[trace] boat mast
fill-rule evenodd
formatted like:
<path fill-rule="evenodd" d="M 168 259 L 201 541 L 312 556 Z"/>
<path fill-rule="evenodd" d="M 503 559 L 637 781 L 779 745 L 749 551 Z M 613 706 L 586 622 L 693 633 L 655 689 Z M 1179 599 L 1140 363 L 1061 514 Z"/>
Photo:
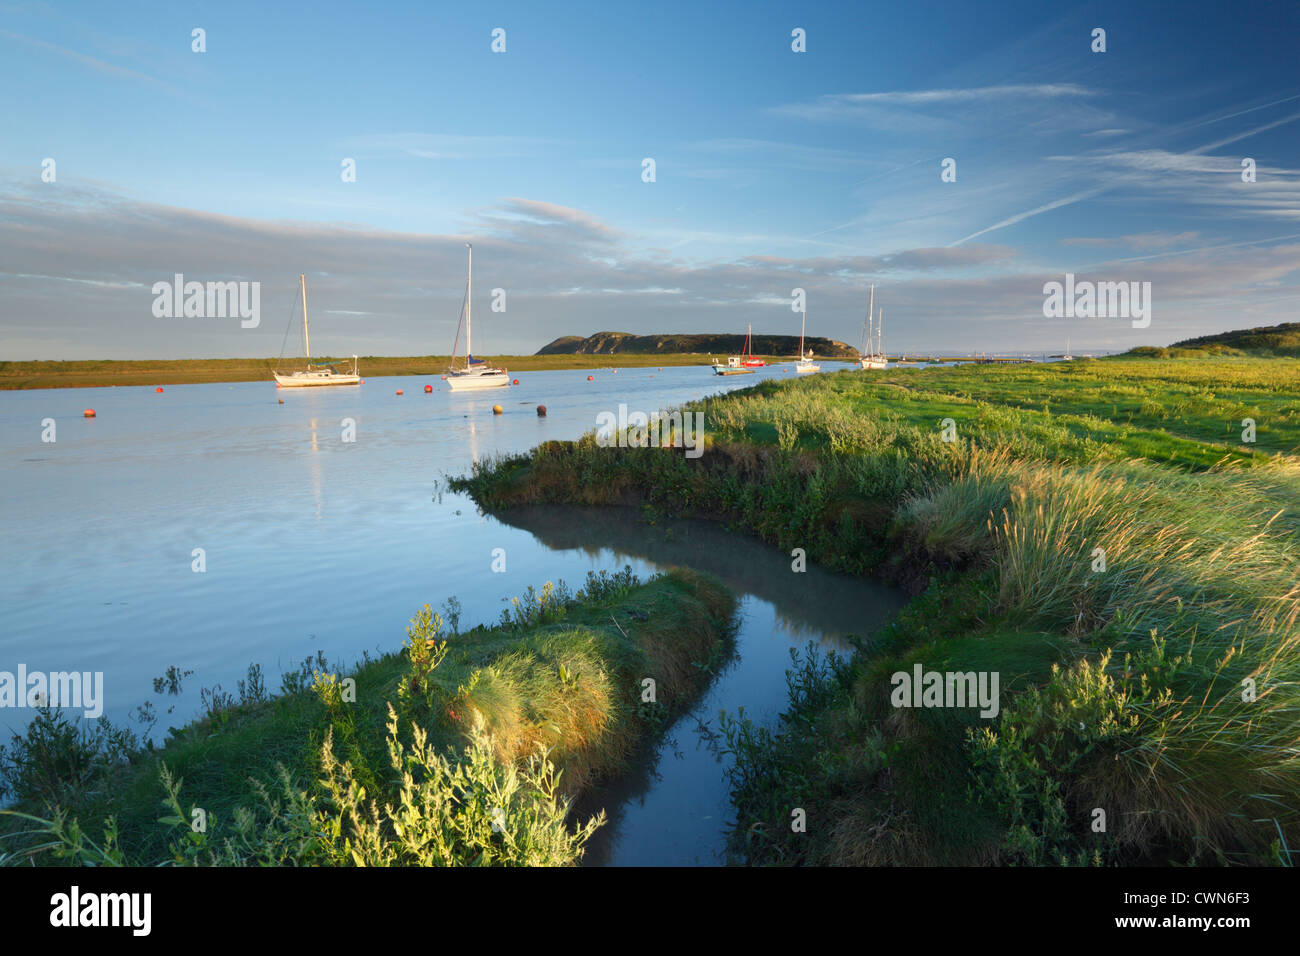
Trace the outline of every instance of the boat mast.
<path fill-rule="evenodd" d="M 471 330 L 472 308 L 472 244 L 466 243 L 469 250 L 468 264 L 466 305 L 467 364 L 465 368 L 469 369 L 472 358 L 472 334 Z"/>
<path fill-rule="evenodd" d="M 308 369 L 311 365 L 310 360 L 310 351 L 305 284 L 305 274 L 300 274 L 301 289 L 303 304 L 304 334 L 304 342 Z"/>
<path fill-rule="evenodd" d="M 806 304 L 801 314 L 801 332 L 799 352 L 799 357 L 800 361 L 805 360 L 804 351 L 804 335 L 806 324 Z"/>
<path fill-rule="evenodd" d="M 868 320 L 867 339 L 866 344 L 868 349 L 870 349 L 872 336 L 871 329 L 871 324 L 874 313 L 874 284 L 872 284 L 870 290 L 870 296 L 868 314 Z"/>
<path fill-rule="evenodd" d="M 876 326 L 877 336 L 877 354 L 883 359 L 884 357 L 882 339 L 883 329 L 883 307 L 879 314 L 879 318 Z"/>

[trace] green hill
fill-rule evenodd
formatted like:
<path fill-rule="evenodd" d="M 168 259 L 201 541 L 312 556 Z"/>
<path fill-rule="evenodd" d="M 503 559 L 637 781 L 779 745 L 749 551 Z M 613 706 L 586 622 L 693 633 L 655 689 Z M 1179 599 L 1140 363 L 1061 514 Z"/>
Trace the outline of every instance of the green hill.
<path fill-rule="evenodd" d="M 1284 323 L 1279 325 L 1237 330 L 1192 338 L 1173 343 L 1167 348 L 1142 347 L 1132 350 L 1132 354 L 1167 357 L 1190 353 L 1203 353 L 1217 355 L 1248 355 L 1264 357 L 1300 357 L 1300 323 Z"/>
<path fill-rule="evenodd" d="M 629 333 L 606 331 L 583 338 L 571 335 L 558 338 L 539 350 L 536 355 L 573 354 L 705 354 L 720 355 L 739 354 L 744 346 L 745 334 L 665 334 L 640 336 Z M 790 335 L 754 335 L 750 346 L 753 353 L 766 356 L 793 356 L 798 353 L 799 337 Z M 805 348 L 824 358 L 855 359 L 858 351 L 845 343 L 822 337 L 805 338 Z"/>

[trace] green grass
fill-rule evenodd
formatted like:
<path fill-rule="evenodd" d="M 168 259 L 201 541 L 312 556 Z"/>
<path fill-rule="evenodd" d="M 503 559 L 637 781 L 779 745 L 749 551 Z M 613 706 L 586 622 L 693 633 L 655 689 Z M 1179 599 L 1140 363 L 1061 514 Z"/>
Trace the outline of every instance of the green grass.
<path fill-rule="evenodd" d="M 776 734 L 738 719 L 729 723 L 737 822 L 732 849 L 745 862 L 888 864 L 1212 864 L 1289 862 L 1284 846 L 1300 846 L 1300 459 L 1300 361 L 1215 355 L 1176 359 L 1128 357 L 1054 365 L 850 372 L 758 386 L 688 406 L 703 410 L 709 444 L 698 461 L 661 449 L 601 448 L 589 437 L 482 465 L 461 486 L 491 509 L 536 502 L 647 503 L 666 512 L 729 519 L 787 552 L 796 547 L 836 570 L 889 575 L 919 596 L 881 638 L 846 661 L 806 662 L 791 675 L 791 704 Z M 1002 713 L 991 722 L 955 709 L 898 709 L 889 704 L 890 675 L 919 662 L 933 670 L 994 670 L 1002 676 Z M 808 833 L 791 833 L 789 815 L 796 806 L 808 812 Z M 1255 419 L 1258 441 L 1241 441 L 1241 418 Z M 941 438 L 943 418 L 954 420 L 956 441 Z M 1092 830 L 1096 810 L 1106 813 L 1106 831 Z"/>
<path fill-rule="evenodd" d="M 48 361 L 0 361 L 0 389 L 56 388 L 158 385 L 253 381 L 273 382 L 272 373 L 278 364 L 284 371 L 301 367 L 302 359 L 249 358 L 245 359 L 109 360 Z M 661 367 L 710 364 L 715 356 L 700 354 L 674 354 L 652 355 L 622 354 L 614 355 L 562 355 L 482 356 L 514 372 L 545 370 Z M 449 356 L 422 356 L 400 357 L 360 356 L 357 366 L 362 377 L 440 375 L 447 371 Z M 318 357 L 319 362 L 336 361 L 351 370 L 351 356 Z M 786 361 L 788 357 L 777 357 L 773 361 Z"/>
<path fill-rule="evenodd" d="M 1205 468 L 1226 456 L 1237 460 L 1300 450 L 1300 410 L 1295 401 L 1300 359 L 1204 358 L 1176 362 L 1127 357 L 1037 365 L 930 367 L 813 378 L 794 394 L 781 390 L 781 383 L 766 383 L 735 401 L 720 400 L 708 420 L 710 434 L 722 441 L 736 437 L 772 441 L 776 422 L 783 418 L 799 423 L 802 447 L 828 441 L 827 429 L 839 423 L 851 434 L 867 435 L 872 426 L 937 430 L 942 418 L 953 418 L 959 435 L 986 446 L 1011 446 L 1035 457 L 1080 461 L 1139 457 Z M 1256 441 L 1249 446 L 1241 441 L 1243 417 L 1256 421 Z"/>
<path fill-rule="evenodd" d="M 499 626 L 452 634 L 426 606 L 413 620 L 406 646 L 343 673 L 315 670 L 308 688 L 299 673 L 289 675 L 285 693 L 226 702 L 178 731 L 159 749 L 140 750 L 94 774 L 76 792 L 28 785 L 18 810 L 78 818 L 84 833 L 110 817 L 122 862 L 190 858 L 176 850 L 176 818 L 188 822 L 192 807 L 203 808 L 210 822 L 200 862 L 425 863 L 491 862 L 568 862 L 581 853 L 564 838 L 568 800 L 626 769 L 631 756 L 689 704 L 707 683 L 707 665 L 729 652 L 735 599 L 712 579 L 681 570 L 639 584 L 629 573 L 593 576 L 576 597 L 549 585 L 516 601 Z M 515 799 L 536 817 L 533 826 L 509 833 L 531 849 L 506 854 L 485 816 L 466 823 L 453 805 L 485 806 L 483 793 L 522 786 Z M 407 828 L 462 834 L 450 849 L 405 846 L 402 829 L 374 823 L 355 790 L 362 788 L 382 805 L 411 800 L 427 803 L 425 820 L 409 819 Z M 25 766 L 74 752 L 68 741 L 45 733 L 27 747 L 10 773 L 22 782 Z M 172 826 L 160 826 L 164 769 L 182 783 Z M 420 778 L 443 780 L 442 785 L 404 793 L 401 773 L 411 754 L 419 752 Z M 642 702 L 643 680 L 649 676 L 658 684 L 655 703 Z M 342 832 L 324 846 L 312 835 L 340 827 Z M 355 701 L 346 700 L 345 677 L 355 681 Z M 454 792 L 448 789 L 458 773 L 471 774 Z M 368 846 L 364 860 L 352 857 L 350 847 Z M 240 839 L 240 823 L 258 820 Z M 24 859 L 21 845 L 2 847 Z M 77 841 L 60 838 L 64 852 Z M 581 835 L 582 821 L 566 822 Z M 539 751 L 550 764 L 536 764 Z"/>

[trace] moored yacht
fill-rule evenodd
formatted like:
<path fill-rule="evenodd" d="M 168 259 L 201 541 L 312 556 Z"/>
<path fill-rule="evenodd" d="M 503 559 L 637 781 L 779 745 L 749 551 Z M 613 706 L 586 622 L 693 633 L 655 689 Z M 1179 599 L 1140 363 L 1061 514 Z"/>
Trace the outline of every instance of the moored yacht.
<path fill-rule="evenodd" d="M 489 366 L 485 360 L 473 358 L 472 349 L 472 244 L 466 243 L 468 250 L 468 264 L 466 294 L 463 315 L 467 346 L 465 367 L 459 368 L 455 366 L 457 345 L 453 345 L 452 364 L 445 377 L 449 389 L 455 391 L 479 389 L 508 386 L 510 382 L 508 370 Z"/>

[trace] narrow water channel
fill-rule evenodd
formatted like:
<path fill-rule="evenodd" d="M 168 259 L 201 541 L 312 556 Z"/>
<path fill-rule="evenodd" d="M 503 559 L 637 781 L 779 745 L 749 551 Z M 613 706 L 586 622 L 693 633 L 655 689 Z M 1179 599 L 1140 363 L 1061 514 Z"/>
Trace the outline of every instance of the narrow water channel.
<path fill-rule="evenodd" d="M 793 572 L 789 556 L 755 538 L 707 521 L 661 520 L 649 525 L 633 510 L 537 507 L 501 512 L 496 519 L 529 532 L 551 552 L 584 554 L 595 566 L 626 560 L 662 569 L 682 565 L 715 575 L 741 598 L 735 651 L 696 706 L 678 719 L 627 775 L 582 801 L 575 809 L 582 820 L 603 808 L 609 821 L 590 841 L 585 865 L 717 865 L 725 862 L 726 831 L 732 822 L 727 789 L 725 742 L 719 727 L 719 711 L 737 712 L 771 725 L 785 707 L 790 649 L 846 650 L 848 636 L 870 637 L 901 608 L 906 598 L 899 592 L 876 581 L 834 574 L 810 565 L 805 572 Z"/>

